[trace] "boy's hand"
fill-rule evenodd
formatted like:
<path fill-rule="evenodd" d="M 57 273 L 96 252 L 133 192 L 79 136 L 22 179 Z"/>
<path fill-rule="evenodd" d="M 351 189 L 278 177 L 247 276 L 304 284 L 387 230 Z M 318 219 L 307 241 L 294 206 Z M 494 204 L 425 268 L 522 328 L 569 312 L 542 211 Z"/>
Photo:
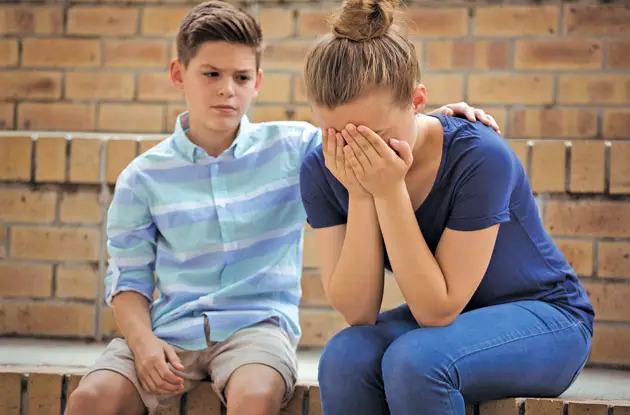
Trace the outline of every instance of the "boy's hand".
<path fill-rule="evenodd" d="M 430 114 L 439 114 L 448 116 L 463 115 L 471 122 L 479 121 L 495 130 L 498 134 L 502 134 L 496 120 L 491 115 L 487 114 L 481 109 L 472 107 L 465 102 L 458 102 L 460 103 L 448 104 L 443 106 L 429 113 Z"/>
<path fill-rule="evenodd" d="M 369 194 L 358 181 L 348 159 L 344 155 L 344 147 L 347 147 L 342 134 L 337 132 L 331 127 L 326 130 L 322 130 L 322 147 L 325 159 L 325 164 L 328 169 L 342 184 L 348 191 L 349 194 L 360 196 L 369 196 Z"/>
<path fill-rule="evenodd" d="M 156 337 L 154 337 L 138 345 L 133 352 L 137 374 L 142 387 L 149 393 L 161 395 L 166 395 L 183 393 L 184 383 L 184 379 L 176 375 L 167 363 L 169 363 L 177 370 L 185 370 L 172 346 Z"/>

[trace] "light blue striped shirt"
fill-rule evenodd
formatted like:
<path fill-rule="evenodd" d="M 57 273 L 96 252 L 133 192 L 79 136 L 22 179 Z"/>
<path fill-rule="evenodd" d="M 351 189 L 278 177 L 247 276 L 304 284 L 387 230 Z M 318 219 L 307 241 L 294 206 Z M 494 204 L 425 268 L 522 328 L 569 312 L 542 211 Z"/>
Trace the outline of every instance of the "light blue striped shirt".
<path fill-rule="evenodd" d="M 302 161 L 321 141 L 321 131 L 308 123 L 290 122 L 251 123 L 243 116 L 236 139 L 230 147 L 215 159 L 188 139 L 185 132 L 187 117 L 185 112 L 179 116 L 172 136 L 136 158 L 120 175 L 109 211 L 107 223 L 108 247 L 110 258 L 106 281 L 108 305 L 116 293 L 130 290 L 143 294 L 151 303 L 151 319 L 154 333 L 166 342 L 188 350 L 205 349 L 204 314 L 209 320 L 211 341 L 223 341 L 239 329 L 270 319 L 285 329 L 295 345 L 301 334 L 298 315 L 298 307 L 301 295 L 302 243 L 306 217 L 299 190 L 299 172 Z M 156 287 L 160 297 L 153 302 L 153 294 Z"/>

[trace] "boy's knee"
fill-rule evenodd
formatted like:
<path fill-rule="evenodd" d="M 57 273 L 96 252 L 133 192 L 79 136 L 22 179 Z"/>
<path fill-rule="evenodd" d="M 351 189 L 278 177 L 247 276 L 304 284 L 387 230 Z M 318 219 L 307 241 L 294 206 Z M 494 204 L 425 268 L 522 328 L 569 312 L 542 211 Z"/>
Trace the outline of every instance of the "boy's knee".
<path fill-rule="evenodd" d="M 230 412 L 237 414 L 267 415 L 276 414 L 279 410 L 285 393 L 284 388 L 280 388 L 267 382 L 262 382 L 257 384 L 245 385 L 235 388 L 230 391 L 230 396 L 228 399 L 228 408 L 235 410 Z"/>
<path fill-rule="evenodd" d="M 99 411 L 102 406 L 102 399 L 97 390 L 89 387 L 80 387 L 70 394 L 66 407 L 65 415 L 77 415 L 90 413 L 91 414 L 104 413 Z"/>

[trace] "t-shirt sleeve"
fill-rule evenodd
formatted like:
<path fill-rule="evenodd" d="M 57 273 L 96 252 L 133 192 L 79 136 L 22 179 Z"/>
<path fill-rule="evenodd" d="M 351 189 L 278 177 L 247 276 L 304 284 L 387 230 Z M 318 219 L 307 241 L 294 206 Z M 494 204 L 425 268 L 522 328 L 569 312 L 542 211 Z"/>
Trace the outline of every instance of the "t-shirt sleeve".
<path fill-rule="evenodd" d="M 509 208 L 515 173 L 514 159 L 511 154 L 508 147 L 499 142 L 480 144 L 467 150 L 460 160 L 459 171 L 456 178 L 457 182 L 454 188 L 453 203 L 452 211 L 447 223 L 447 227 L 453 230 L 470 231 L 485 229 L 499 223 L 509 222 L 510 218 Z"/>
<path fill-rule="evenodd" d="M 321 147 L 319 147 L 307 157 L 301 167 L 300 174 L 300 188 L 302 200 L 307 216 L 307 221 L 312 228 L 322 228 L 334 226 L 346 223 L 347 219 L 345 214 L 339 206 L 336 200 L 330 184 L 326 181 L 323 162 L 317 155 L 321 156 Z"/>

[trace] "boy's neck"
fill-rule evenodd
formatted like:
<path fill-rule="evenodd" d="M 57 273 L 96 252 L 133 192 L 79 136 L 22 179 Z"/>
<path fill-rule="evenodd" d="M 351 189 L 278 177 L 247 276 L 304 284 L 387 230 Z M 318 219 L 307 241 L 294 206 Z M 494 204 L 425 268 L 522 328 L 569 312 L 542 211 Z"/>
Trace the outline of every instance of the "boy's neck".
<path fill-rule="evenodd" d="M 230 147 L 235 140 L 240 124 L 236 126 L 233 130 L 215 130 L 207 128 L 203 123 L 194 120 L 187 116 L 185 122 L 188 126 L 188 130 L 186 134 L 190 141 L 203 149 L 210 157 L 217 157 Z"/>

